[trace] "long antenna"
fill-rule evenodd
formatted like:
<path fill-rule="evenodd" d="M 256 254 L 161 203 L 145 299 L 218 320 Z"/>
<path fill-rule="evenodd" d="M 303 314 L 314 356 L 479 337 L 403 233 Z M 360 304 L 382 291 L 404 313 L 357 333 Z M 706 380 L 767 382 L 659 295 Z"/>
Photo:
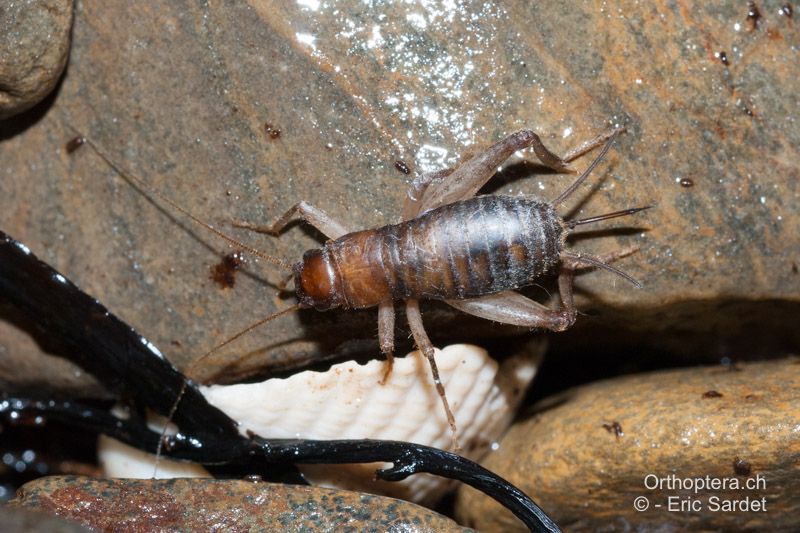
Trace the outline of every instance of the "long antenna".
<path fill-rule="evenodd" d="M 292 265 L 285 260 L 268 255 L 226 234 L 199 218 L 145 181 L 124 169 L 117 164 L 92 140 L 82 134 L 79 130 L 68 124 L 67 126 L 83 139 L 101 159 L 119 175 L 135 187 L 153 195 L 190 219 L 194 222 L 210 231 L 230 244 L 240 248 L 268 262 L 286 269 L 291 269 Z"/>
<path fill-rule="evenodd" d="M 299 303 L 298 303 L 259 320 L 233 335 L 220 344 L 217 345 L 200 357 L 189 364 L 186 373 L 189 374 L 191 369 L 217 351 L 227 345 L 272 320 L 300 309 L 301 307 Z"/>
<path fill-rule="evenodd" d="M 564 191 L 555 199 L 553 200 L 552 205 L 555 206 L 559 205 L 585 181 L 594 169 L 604 157 L 610 149 L 614 141 L 622 130 L 618 129 L 610 136 L 607 142 L 598 155 L 584 172 Z"/>
<path fill-rule="evenodd" d="M 169 424 L 175 413 L 179 404 L 185 393 L 189 383 L 188 375 L 190 374 L 192 368 L 223 347 L 264 324 L 272 320 L 300 309 L 300 304 L 296 304 L 287 308 L 277 312 L 252 324 L 216 346 L 197 359 L 191 362 L 187 368 L 185 373 L 187 377 L 184 381 L 168 414 L 167 421 L 163 429 L 156 448 L 156 458 L 153 477 L 156 477 L 157 472 L 163 446 Z"/>
<path fill-rule="evenodd" d="M 645 207 L 632 208 L 595 216 L 577 220 L 566 221 L 565 225 L 571 229 L 579 225 L 587 224 L 610 219 L 629 215 L 652 208 L 654 205 L 643 206 Z"/>

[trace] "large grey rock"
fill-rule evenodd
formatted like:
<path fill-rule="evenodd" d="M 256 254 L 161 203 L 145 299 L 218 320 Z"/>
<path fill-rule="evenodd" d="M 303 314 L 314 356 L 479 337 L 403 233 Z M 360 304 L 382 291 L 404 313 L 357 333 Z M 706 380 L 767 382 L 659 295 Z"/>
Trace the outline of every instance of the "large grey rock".
<path fill-rule="evenodd" d="M 735 332 L 746 330 L 759 347 L 775 343 L 800 345 L 796 321 L 799 294 L 798 161 L 797 23 L 779 13 L 779 2 L 762 4 L 760 22 L 750 31 L 743 3 L 619 4 L 611 8 L 544 2 L 498 5 L 477 1 L 449 9 L 397 4 L 367 11 L 360 2 L 329 4 L 244 3 L 201 5 L 190 2 L 134 3 L 115 1 L 77 8 L 70 68 L 53 106 L 38 123 L 1 125 L 0 225 L 129 322 L 182 366 L 249 324 L 293 302 L 276 298 L 275 286 L 286 273 L 252 259 L 233 289 L 222 289 L 209 279 L 209 271 L 230 248 L 151 195 L 134 190 L 86 146 L 69 155 L 63 147 L 79 128 L 117 162 L 193 212 L 268 253 L 295 260 L 321 236 L 296 226 L 278 240 L 229 228 L 231 219 L 267 221 L 303 198 L 355 230 L 396 220 L 410 176 L 395 169 L 400 159 L 417 172 L 455 163 L 461 154 L 523 127 L 535 128 L 555 151 L 564 151 L 616 123 L 629 128 L 591 182 L 562 211 L 585 215 L 653 203 L 658 206 L 645 214 L 602 226 L 637 228 L 574 241 L 576 248 L 603 251 L 638 245 L 641 251 L 618 264 L 646 284 L 637 291 L 606 271 L 579 275 L 579 307 L 597 317 L 580 316 L 573 342 L 617 342 L 621 331 L 678 352 L 723 342 L 708 332 L 732 332 L 731 350 L 740 344 Z M 315 359 L 349 340 L 345 352 L 362 350 L 357 340 L 372 341 L 366 352 L 375 353 L 376 311 L 301 313 L 276 321 L 216 353 L 195 375 L 205 378 L 223 368 L 229 377 L 260 368 Z M 55 374 L 32 343 L 3 322 L 0 330 L 6 362 L 1 379 L 7 382 L 52 381 Z M 426 320 L 437 343 L 513 333 L 436 305 L 426 306 Z M 537 172 L 530 180 L 500 181 L 493 191 L 555 197 L 570 179 Z M 507 177 L 532 170 L 519 164 Z M 32 361 L 33 376 L 20 361 Z"/>
<path fill-rule="evenodd" d="M 15 2 L 4 2 L 0 9 L 0 121 L 33 107 L 55 88 L 66 64 L 70 46 L 70 33 L 72 22 L 73 0 L 44 0 L 36 1 L 24 0 Z"/>

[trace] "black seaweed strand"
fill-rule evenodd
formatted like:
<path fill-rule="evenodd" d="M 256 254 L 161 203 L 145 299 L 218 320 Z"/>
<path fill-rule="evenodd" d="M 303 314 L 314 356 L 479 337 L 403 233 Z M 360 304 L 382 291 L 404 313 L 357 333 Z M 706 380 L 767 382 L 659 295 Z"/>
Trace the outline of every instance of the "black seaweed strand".
<path fill-rule="evenodd" d="M 0 231 L 0 297 L 22 311 L 39 331 L 30 332 L 59 346 L 58 355 L 74 362 L 96 377 L 113 393 L 135 398 L 156 412 L 166 414 L 187 380 L 151 343 L 108 311 L 100 302 L 81 291 L 70 281 L 34 256 L 24 245 Z M 367 440 L 339 440 L 329 441 L 265 439 L 256 435 L 246 438 L 240 435 L 233 420 L 207 402 L 190 380 L 172 419 L 181 428 L 163 447 L 165 455 L 208 465 L 244 465 L 329 464 L 390 462 L 392 467 L 375 472 L 380 479 L 396 481 L 417 473 L 429 473 L 464 482 L 488 495 L 510 510 L 533 531 L 559 532 L 558 526 L 526 495 L 507 481 L 477 464 L 453 453 L 406 442 Z M 42 416 L 113 437 L 143 450 L 156 452 L 161 435 L 148 429 L 145 422 L 137 416 L 122 420 L 103 409 L 67 401 L 39 400 L 3 396 L 0 400 L 0 415 L 10 418 L 12 414 Z"/>

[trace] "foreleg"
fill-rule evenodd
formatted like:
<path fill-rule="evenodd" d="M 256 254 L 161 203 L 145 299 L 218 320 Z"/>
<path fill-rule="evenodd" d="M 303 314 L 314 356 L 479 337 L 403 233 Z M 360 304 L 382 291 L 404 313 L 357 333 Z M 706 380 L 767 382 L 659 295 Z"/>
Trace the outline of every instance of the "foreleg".
<path fill-rule="evenodd" d="M 258 225 L 243 221 L 234 221 L 233 224 L 236 227 L 247 229 L 260 233 L 265 233 L 274 236 L 279 235 L 284 228 L 294 220 L 300 219 L 306 222 L 318 230 L 330 239 L 336 239 L 348 233 L 348 230 L 341 224 L 332 218 L 323 211 L 304 201 L 300 201 L 289 209 L 281 216 L 272 223 L 268 225 Z"/>

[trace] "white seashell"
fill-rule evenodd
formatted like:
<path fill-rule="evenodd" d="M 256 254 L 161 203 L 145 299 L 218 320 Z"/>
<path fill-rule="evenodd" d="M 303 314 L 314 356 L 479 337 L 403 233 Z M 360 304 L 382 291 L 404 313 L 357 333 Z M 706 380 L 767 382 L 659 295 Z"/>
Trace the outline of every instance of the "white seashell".
<path fill-rule="evenodd" d="M 162 457 L 157 463 L 155 455 L 138 449 L 105 435 L 100 435 L 98 439 L 98 462 L 105 476 L 116 478 L 151 479 L 165 479 L 183 477 L 211 477 L 211 475 L 202 465 L 188 462 L 168 460 Z M 175 434 L 178 428 L 164 417 L 150 413 L 148 417 L 148 428 L 159 433 L 164 432 L 164 426 L 168 425 L 167 434 Z M 125 419 L 129 416 L 126 408 L 116 405 L 111 412 L 120 418 Z"/>
<path fill-rule="evenodd" d="M 408 441 L 444 449 L 451 447 L 451 433 L 442 405 L 434 386 L 427 359 L 416 351 L 403 358 L 396 358 L 391 376 L 384 385 L 380 385 L 384 370 L 383 361 L 372 361 L 364 365 L 348 362 L 332 366 L 327 372 L 303 372 L 284 379 L 274 379 L 255 384 L 209 386 L 202 389 L 208 401 L 239 422 L 243 435 L 249 430 L 264 437 L 318 439 L 380 439 Z M 528 355 L 507 360 L 500 372 L 497 364 L 484 349 L 470 345 L 452 345 L 436 352 L 436 361 L 456 422 L 462 455 L 478 460 L 507 428 L 518 402 L 536 370 L 536 359 Z M 300 468 L 315 484 L 386 494 L 417 502 L 433 502 L 447 490 L 447 481 L 433 476 L 413 476 L 401 483 L 374 481 L 375 465 L 307 465 Z"/>
<path fill-rule="evenodd" d="M 408 441 L 444 449 L 451 446 L 451 434 L 442 405 L 434 386 L 427 359 L 416 351 L 402 358 L 396 358 L 392 373 L 384 385 L 380 384 L 384 371 L 383 361 L 372 361 L 363 365 L 353 362 L 338 363 L 325 372 L 306 371 L 284 378 L 269 379 L 262 383 L 200 387 L 208 401 L 239 423 L 240 432 L 244 435 L 251 431 L 265 438 L 338 439 L 380 439 Z M 534 376 L 543 347 L 542 341 L 528 347 L 527 353 L 508 358 L 501 366 L 481 348 L 470 345 L 452 345 L 436 352 L 436 361 L 456 422 L 462 455 L 475 460 L 480 459 L 505 431 L 525 390 Z M 386 494 L 417 502 L 432 503 L 447 490 L 447 480 L 429 475 L 412 476 L 400 483 L 374 481 L 374 472 L 380 465 L 302 465 L 303 473 L 316 484 Z M 152 466 L 146 477 L 153 477 Z"/>
<path fill-rule="evenodd" d="M 162 457 L 156 466 L 155 455 L 149 453 L 130 446 L 108 436 L 100 435 L 98 442 L 98 460 L 105 476 L 114 478 L 155 479 L 211 477 L 210 473 L 199 464 L 169 460 Z"/>

